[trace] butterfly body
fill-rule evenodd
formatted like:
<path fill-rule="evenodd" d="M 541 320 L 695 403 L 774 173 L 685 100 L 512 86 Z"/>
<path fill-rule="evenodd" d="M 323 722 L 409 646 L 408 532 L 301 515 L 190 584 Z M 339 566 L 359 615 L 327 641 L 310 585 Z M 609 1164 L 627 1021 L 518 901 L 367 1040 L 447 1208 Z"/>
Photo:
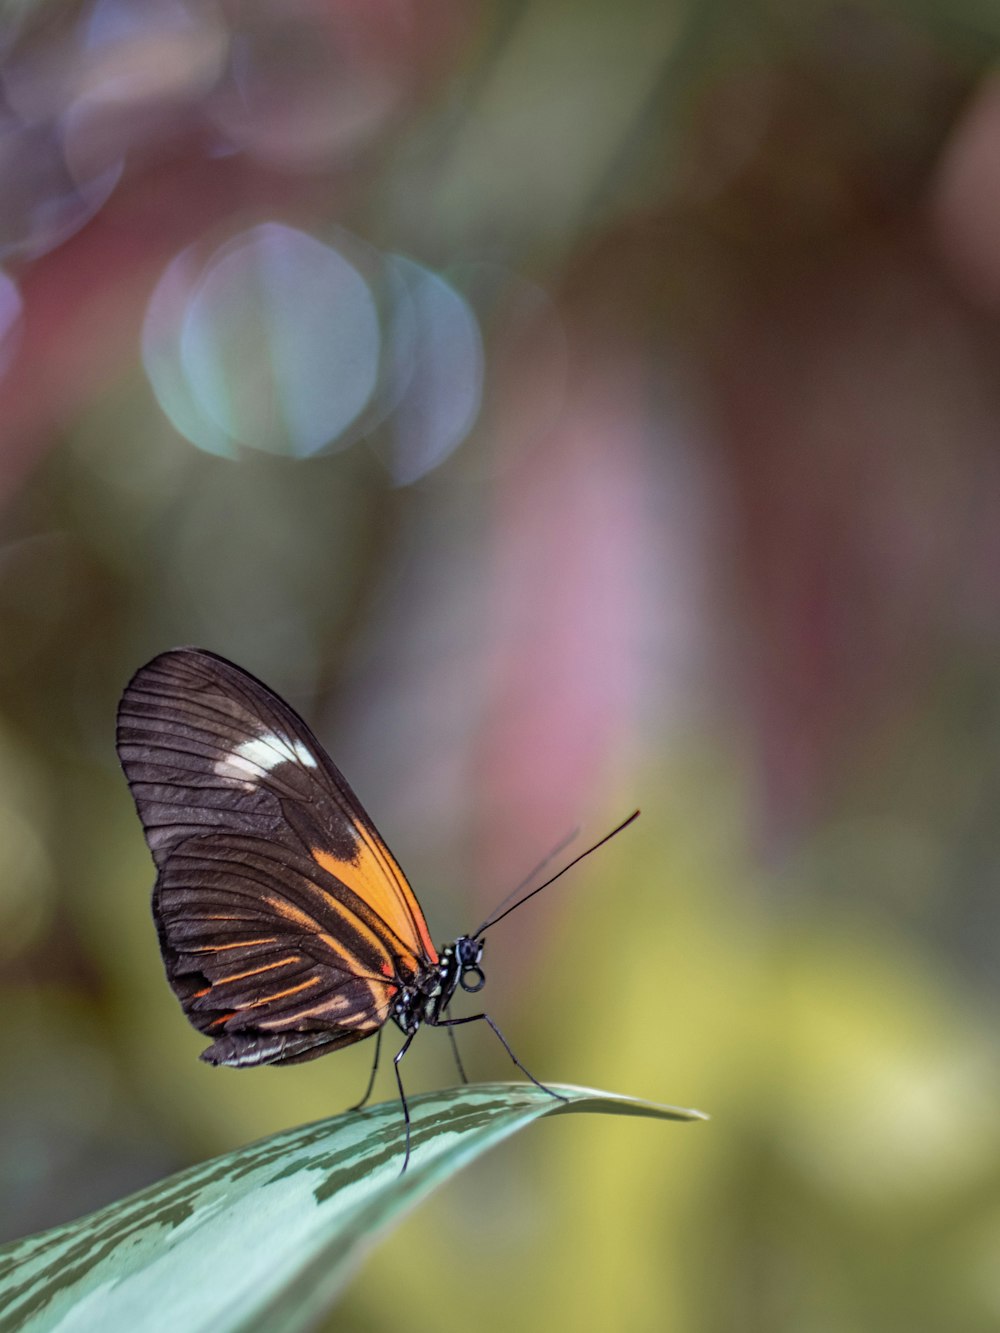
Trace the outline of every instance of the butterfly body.
<path fill-rule="evenodd" d="M 436 1027 L 445 1021 L 448 1006 L 459 988 L 472 992 L 479 991 L 486 982 L 480 966 L 484 941 L 463 935 L 452 944 L 442 949 L 437 969 L 432 972 L 425 972 L 410 985 L 402 986 L 393 1005 L 392 1017 L 404 1034 L 408 1036 L 415 1032 L 423 1022 Z"/>

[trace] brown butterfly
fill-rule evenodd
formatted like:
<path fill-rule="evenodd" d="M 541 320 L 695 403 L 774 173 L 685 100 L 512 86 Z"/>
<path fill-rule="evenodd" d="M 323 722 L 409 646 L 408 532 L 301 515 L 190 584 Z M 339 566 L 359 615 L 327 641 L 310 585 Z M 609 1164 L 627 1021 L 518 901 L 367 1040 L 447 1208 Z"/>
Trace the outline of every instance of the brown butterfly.
<path fill-rule="evenodd" d="M 183 648 L 162 653 L 137 672 L 124 692 L 118 715 L 117 748 L 158 872 L 152 907 L 168 979 L 191 1023 L 212 1041 L 200 1057 L 212 1064 L 238 1067 L 301 1062 L 379 1034 L 391 1018 L 405 1035 L 393 1063 L 405 1119 L 408 1161 L 410 1116 L 398 1066 L 422 1024 L 451 1028 L 478 1020 L 488 1023 L 525 1077 L 550 1092 L 521 1065 L 490 1015 L 448 1016 L 456 991 L 479 992 L 486 981 L 481 965 L 486 930 L 558 876 L 437 952 L 418 901 L 391 853 L 354 793 L 301 718 L 265 685 L 232 663 L 203 649 Z M 370 1095 L 378 1062 L 378 1042 L 372 1074 L 360 1108 Z"/>

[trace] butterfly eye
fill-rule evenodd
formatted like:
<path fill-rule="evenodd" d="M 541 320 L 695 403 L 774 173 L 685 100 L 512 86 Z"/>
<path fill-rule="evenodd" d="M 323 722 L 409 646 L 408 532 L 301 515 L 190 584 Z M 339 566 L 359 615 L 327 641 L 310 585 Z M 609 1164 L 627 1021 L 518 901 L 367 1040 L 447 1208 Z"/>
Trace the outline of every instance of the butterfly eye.
<path fill-rule="evenodd" d="M 475 938 L 462 937 L 455 942 L 454 950 L 462 971 L 477 967 L 483 952 L 483 941 Z"/>
<path fill-rule="evenodd" d="M 460 983 L 463 989 L 469 992 L 477 992 L 482 989 L 485 984 L 485 975 L 477 965 L 464 968 L 460 976 Z"/>

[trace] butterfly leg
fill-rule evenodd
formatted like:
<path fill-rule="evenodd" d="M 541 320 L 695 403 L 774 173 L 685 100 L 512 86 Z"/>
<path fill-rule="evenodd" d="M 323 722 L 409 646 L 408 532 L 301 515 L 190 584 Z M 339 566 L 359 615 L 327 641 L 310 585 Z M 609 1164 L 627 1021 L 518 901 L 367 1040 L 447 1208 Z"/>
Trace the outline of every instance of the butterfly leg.
<path fill-rule="evenodd" d="M 366 1089 L 361 1099 L 356 1103 L 348 1108 L 348 1112 L 354 1112 L 360 1110 L 367 1102 L 372 1093 L 379 1063 L 381 1042 L 383 1029 L 379 1028 L 376 1035 L 376 1039 L 374 1060 Z"/>
<path fill-rule="evenodd" d="M 559 1100 L 567 1101 L 567 1098 L 555 1092 L 542 1083 L 519 1061 L 497 1025 L 487 1013 L 480 1013 L 474 1015 L 458 1018 L 439 1019 L 437 1025 L 449 1028 L 476 1021 L 486 1021 L 501 1043 L 515 1065 L 528 1079 L 543 1091 Z"/>
<path fill-rule="evenodd" d="M 405 1153 L 400 1175 L 405 1172 L 410 1158 L 411 1124 L 410 1113 L 399 1070 L 399 1065 L 409 1048 L 416 1033 L 416 1028 L 406 1036 L 402 1046 L 393 1058 L 394 1070 L 404 1117 L 405 1129 Z"/>
<path fill-rule="evenodd" d="M 450 1040 L 454 1058 L 463 1084 L 468 1084 L 469 1080 L 460 1056 L 457 1040 L 454 1033 L 450 1027 L 448 1027 L 448 1035 Z"/>

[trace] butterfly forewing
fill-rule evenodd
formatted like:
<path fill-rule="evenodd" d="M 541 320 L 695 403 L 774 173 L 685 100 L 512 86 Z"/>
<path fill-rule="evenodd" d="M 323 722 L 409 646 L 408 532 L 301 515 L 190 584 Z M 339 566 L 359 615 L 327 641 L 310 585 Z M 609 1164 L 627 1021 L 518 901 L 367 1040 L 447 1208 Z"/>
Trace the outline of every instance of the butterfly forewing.
<path fill-rule="evenodd" d="M 268 689 L 235 665 L 199 649 L 181 649 L 163 654 L 139 671 L 127 688 L 119 711 L 118 750 L 159 872 L 153 905 L 168 976 L 192 1023 L 215 1041 L 204 1056 L 216 1063 L 261 1063 L 305 1059 L 367 1036 L 386 1021 L 398 985 L 437 960 L 421 910 L 401 871 L 347 784 L 301 718 Z"/>

